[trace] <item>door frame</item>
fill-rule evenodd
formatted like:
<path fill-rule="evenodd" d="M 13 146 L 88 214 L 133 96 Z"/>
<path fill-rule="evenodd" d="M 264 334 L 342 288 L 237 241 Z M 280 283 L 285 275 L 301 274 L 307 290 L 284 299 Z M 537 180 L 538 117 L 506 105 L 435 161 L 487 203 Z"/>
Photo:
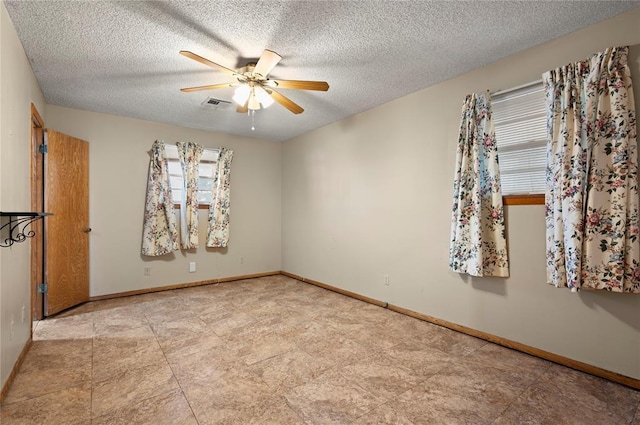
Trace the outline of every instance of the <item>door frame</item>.
<path fill-rule="evenodd" d="M 31 102 L 31 135 L 30 146 L 31 150 L 30 183 L 31 189 L 31 211 L 35 211 L 42 212 L 44 207 L 44 155 L 39 151 L 39 146 L 44 143 L 44 122 L 35 105 Z M 40 320 L 44 319 L 43 310 L 44 303 L 43 294 L 38 292 L 38 284 L 43 283 L 44 267 L 44 220 L 38 220 L 32 224 L 35 234 L 31 242 L 31 255 L 30 259 L 31 277 L 31 324 L 35 320 Z"/>

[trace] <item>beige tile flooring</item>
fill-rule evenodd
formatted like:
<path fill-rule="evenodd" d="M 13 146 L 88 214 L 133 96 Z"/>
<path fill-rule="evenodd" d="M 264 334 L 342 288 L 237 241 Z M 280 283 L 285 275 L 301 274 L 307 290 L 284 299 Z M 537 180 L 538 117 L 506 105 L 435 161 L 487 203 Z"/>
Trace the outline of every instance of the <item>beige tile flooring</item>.
<path fill-rule="evenodd" d="M 36 325 L 33 344 L 1 408 L 1 425 L 20 424 L 242 424 L 614 424 L 640 424 L 640 392 L 424 322 L 282 276 L 269 277 L 89 303 Z"/>

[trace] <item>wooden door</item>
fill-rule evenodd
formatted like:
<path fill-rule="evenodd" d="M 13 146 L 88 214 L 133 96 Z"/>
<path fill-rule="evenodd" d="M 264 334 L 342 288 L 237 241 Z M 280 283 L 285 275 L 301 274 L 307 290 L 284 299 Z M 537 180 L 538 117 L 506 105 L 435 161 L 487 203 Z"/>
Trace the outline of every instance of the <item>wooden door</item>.
<path fill-rule="evenodd" d="M 89 146 L 87 142 L 52 130 L 46 130 L 45 181 L 44 186 L 45 210 L 54 214 L 45 219 L 45 270 L 48 289 L 45 295 L 45 316 L 51 315 L 89 300 L 89 182 L 88 178 Z"/>

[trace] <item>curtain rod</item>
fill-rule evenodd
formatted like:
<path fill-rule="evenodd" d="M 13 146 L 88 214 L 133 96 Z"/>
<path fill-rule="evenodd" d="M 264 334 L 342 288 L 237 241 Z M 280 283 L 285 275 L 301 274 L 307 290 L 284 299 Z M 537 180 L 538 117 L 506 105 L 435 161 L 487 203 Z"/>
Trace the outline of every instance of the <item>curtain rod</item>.
<path fill-rule="evenodd" d="M 489 94 L 493 97 L 506 94 L 522 89 L 527 88 L 541 83 L 544 81 L 541 79 L 534 81 L 524 84 L 511 88 L 503 90 L 500 90 Z"/>
<path fill-rule="evenodd" d="M 210 148 L 202 146 L 204 151 L 219 152 L 220 148 Z M 175 143 L 165 143 L 165 146 L 174 147 L 178 148 L 177 147 L 177 144 Z"/>

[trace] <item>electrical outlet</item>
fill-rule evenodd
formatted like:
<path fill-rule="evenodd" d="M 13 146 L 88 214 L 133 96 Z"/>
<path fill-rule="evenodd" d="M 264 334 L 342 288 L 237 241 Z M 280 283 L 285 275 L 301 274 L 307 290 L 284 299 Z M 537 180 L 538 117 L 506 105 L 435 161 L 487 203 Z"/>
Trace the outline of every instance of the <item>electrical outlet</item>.
<path fill-rule="evenodd" d="M 26 316 L 25 312 L 26 312 L 25 306 L 23 305 L 21 309 L 21 323 L 25 323 Z"/>
<path fill-rule="evenodd" d="M 390 284 L 390 279 L 389 275 L 384 275 L 384 284 L 385 286 L 389 286 Z"/>
<path fill-rule="evenodd" d="M 244 264 L 244 257 L 240 256 L 242 257 L 239 258 L 240 264 Z"/>
<path fill-rule="evenodd" d="M 196 272 L 196 262 L 190 262 L 189 265 L 189 272 L 192 273 Z"/>
<path fill-rule="evenodd" d="M 144 270 L 144 276 L 148 277 L 151 276 L 151 267 L 145 267 Z"/>

